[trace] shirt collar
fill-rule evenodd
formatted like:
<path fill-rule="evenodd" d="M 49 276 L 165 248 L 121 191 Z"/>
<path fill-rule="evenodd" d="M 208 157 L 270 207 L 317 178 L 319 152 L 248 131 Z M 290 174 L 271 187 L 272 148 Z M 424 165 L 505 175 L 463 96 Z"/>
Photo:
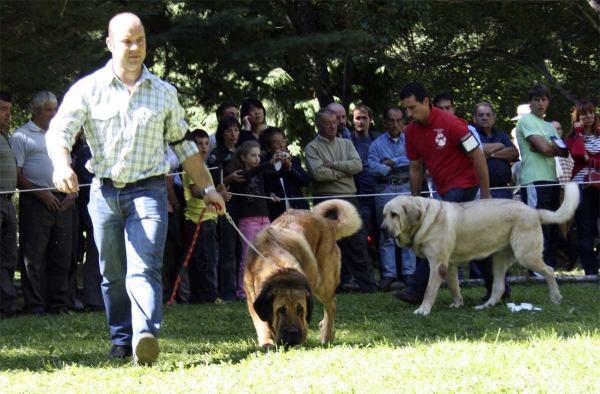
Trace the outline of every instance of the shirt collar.
<path fill-rule="evenodd" d="M 35 132 L 40 132 L 45 133 L 45 131 L 40 128 L 31 120 L 30 119 L 26 125 L 29 129 L 30 131 Z"/>
<path fill-rule="evenodd" d="M 326 138 L 322 136 L 320 135 L 322 134 L 317 134 L 317 139 L 327 142 L 332 143 L 339 137 L 336 136 L 333 141 Z"/>
<path fill-rule="evenodd" d="M 122 83 L 114 71 L 113 66 L 113 61 L 111 58 L 107 63 L 104 69 L 104 74 L 105 82 L 109 85 L 113 80 L 117 80 Z M 147 80 L 152 82 L 151 74 L 147 68 L 143 63 L 142 65 L 142 72 L 136 84 L 136 85 L 140 85 Z"/>

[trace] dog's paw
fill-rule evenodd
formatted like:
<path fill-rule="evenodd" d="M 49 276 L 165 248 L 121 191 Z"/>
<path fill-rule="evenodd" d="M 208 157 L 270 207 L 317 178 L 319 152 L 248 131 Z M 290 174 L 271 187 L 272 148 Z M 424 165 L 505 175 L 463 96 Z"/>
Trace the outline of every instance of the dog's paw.
<path fill-rule="evenodd" d="M 428 315 L 430 313 L 430 309 L 422 306 L 413 312 L 415 313 L 413 314 L 422 315 Z"/>
<path fill-rule="evenodd" d="M 451 308 L 459 308 L 463 306 L 463 301 L 462 299 L 458 301 L 455 301 L 448 306 Z"/>
<path fill-rule="evenodd" d="M 560 304 L 562 302 L 563 298 L 561 294 L 559 293 L 555 294 L 552 294 L 550 298 L 551 298 L 551 301 L 555 304 Z"/>
<path fill-rule="evenodd" d="M 275 347 L 273 343 L 264 343 L 266 344 L 262 344 L 259 346 L 259 350 L 263 352 L 269 352 L 275 350 Z"/>

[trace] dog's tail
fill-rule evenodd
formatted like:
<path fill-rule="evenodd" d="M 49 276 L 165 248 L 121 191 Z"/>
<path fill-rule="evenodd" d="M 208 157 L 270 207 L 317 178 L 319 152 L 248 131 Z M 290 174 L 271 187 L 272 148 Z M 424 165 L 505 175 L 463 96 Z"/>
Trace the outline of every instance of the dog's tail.
<path fill-rule="evenodd" d="M 576 183 L 570 182 L 565 185 L 565 194 L 563 203 L 557 211 L 551 211 L 543 209 L 539 209 L 537 210 L 541 223 L 563 223 L 569 220 L 573 215 L 579 203 L 579 189 Z"/>
<path fill-rule="evenodd" d="M 350 203 L 346 201 L 337 199 L 332 199 L 318 204 L 314 207 L 313 212 L 333 222 L 335 227 L 335 233 L 336 241 L 352 235 L 359 231 L 362 226 L 362 220 L 356 208 Z"/>

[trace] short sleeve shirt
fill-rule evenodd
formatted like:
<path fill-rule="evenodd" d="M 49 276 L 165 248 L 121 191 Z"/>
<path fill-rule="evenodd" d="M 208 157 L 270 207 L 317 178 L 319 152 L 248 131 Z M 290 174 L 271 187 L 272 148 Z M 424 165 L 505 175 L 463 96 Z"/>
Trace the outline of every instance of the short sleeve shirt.
<path fill-rule="evenodd" d="M 527 114 L 517 123 L 516 132 L 517 139 L 522 157 L 522 168 L 520 180 L 522 185 L 526 185 L 540 181 L 558 182 L 556 171 L 556 160 L 552 157 L 547 157 L 539 153 L 530 151 L 531 143 L 526 139 L 533 135 L 538 135 L 544 138 L 545 141 L 549 141 L 552 136 L 559 137 L 552 124 L 532 114 Z"/>
<path fill-rule="evenodd" d="M 412 122 L 406 127 L 406 150 L 408 159 L 412 161 L 422 159 L 430 173 L 437 187 L 438 193 L 442 194 L 454 188 L 469 188 L 479 185 L 479 180 L 473 162 L 460 147 L 460 139 L 469 133 L 466 122 L 450 114 L 436 108 L 432 107 L 427 124 L 423 125 Z"/>

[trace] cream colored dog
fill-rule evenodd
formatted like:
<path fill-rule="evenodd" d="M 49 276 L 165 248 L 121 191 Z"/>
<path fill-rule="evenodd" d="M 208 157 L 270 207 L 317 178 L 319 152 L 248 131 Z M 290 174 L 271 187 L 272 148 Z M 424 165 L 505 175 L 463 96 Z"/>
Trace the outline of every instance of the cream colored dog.
<path fill-rule="evenodd" d="M 549 286 L 551 302 L 558 304 L 562 300 L 552 268 L 543 263 L 543 237 L 540 224 L 563 223 L 572 217 L 579 203 L 579 188 L 574 182 L 565 185 L 565 200 L 557 212 L 540 209 L 533 209 L 521 202 L 502 199 L 490 199 L 461 203 L 452 203 L 421 197 L 399 196 L 387 203 L 383 210 L 384 220 L 381 228 L 385 236 L 395 238 L 399 247 L 411 247 L 417 255 L 428 259 L 431 271 L 424 299 L 416 314 L 429 314 L 437 296 L 442 281 L 445 277 L 454 301 L 449 307 L 459 307 L 463 305 L 458 282 L 458 264 L 492 255 L 494 280 L 491 297 L 486 303 L 475 308 L 481 309 L 495 305 L 500 299 L 504 291 L 504 277 L 509 266 L 516 261 L 524 267 L 543 275 Z"/>

